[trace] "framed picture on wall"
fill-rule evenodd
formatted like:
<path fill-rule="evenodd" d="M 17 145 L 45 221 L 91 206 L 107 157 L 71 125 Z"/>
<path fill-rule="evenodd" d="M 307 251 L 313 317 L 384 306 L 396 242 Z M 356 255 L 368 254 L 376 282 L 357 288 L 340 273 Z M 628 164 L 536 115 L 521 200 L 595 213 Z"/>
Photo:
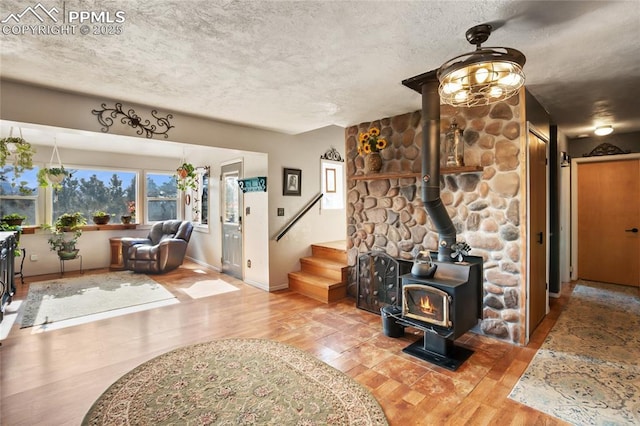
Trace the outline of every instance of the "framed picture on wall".
<path fill-rule="evenodd" d="M 301 170 L 299 169 L 283 168 L 283 196 L 301 196 Z"/>

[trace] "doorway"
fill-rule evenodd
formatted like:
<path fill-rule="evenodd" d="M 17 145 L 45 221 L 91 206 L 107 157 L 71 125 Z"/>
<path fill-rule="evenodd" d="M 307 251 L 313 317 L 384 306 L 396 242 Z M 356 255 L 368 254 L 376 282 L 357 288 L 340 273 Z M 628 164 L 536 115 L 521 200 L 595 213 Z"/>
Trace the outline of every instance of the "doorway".
<path fill-rule="evenodd" d="M 547 201 L 547 155 L 548 139 L 528 123 L 527 141 L 528 157 L 528 189 L 529 193 L 528 202 L 529 219 L 528 226 L 528 239 L 527 243 L 528 251 L 528 326 L 527 331 L 529 337 L 548 312 L 548 270 L 547 266 L 548 250 L 548 229 L 547 218 L 548 214 Z"/>
<path fill-rule="evenodd" d="M 221 218 L 222 250 L 221 269 L 223 273 L 227 274 L 239 279 L 243 278 L 242 262 L 243 256 L 243 237 L 242 216 L 243 202 L 242 193 L 238 184 L 238 180 L 242 177 L 242 162 L 235 162 L 226 164 L 221 167 L 221 183 L 220 187 L 221 199 Z"/>
<path fill-rule="evenodd" d="M 574 214 L 573 245 L 574 249 L 574 274 L 572 278 L 619 284 L 638 287 L 640 282 L 640 156 L 632 154 L 578 159 L 573 171 L 572 181 L 575 185 L 572 202 Z"/>

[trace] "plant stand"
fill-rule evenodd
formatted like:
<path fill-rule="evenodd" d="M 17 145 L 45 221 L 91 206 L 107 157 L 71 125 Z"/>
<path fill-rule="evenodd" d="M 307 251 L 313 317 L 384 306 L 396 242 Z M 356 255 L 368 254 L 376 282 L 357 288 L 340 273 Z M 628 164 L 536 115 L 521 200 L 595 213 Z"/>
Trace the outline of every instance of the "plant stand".
<path fill-rule="evenodd" d="M 60 276 L 62 277 L 64 273 L 65 269 L 65 267 L 64 263 L 68 261 L 76 260 L 80 259 L 80 274 L 83 274 L 82 255 L 77 254 L 76 257 L 67 259 L 59 258 L 60 262 Z"/>
<path fill-rule="evenodd" d="M 14 274 L 15 276 L 19 276 L 21 281 L 21 284 L 24 285 L 24 279 L 23 270 L 24 262 L 26 255 L 26 250 L 27 249 L 23 248 L 18 250 L 22 251 L 21 252 L 20 268 L 18 269 L 14 267 Z"/>

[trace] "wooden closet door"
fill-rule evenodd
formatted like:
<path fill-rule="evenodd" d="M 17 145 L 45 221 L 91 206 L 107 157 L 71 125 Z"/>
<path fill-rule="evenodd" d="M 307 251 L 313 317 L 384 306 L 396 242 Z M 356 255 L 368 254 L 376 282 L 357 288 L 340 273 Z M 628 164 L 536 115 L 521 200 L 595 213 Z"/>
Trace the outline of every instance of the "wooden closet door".
<path fill-rule="evenodd" d="M 640 232 L 632 232 L 640 227 L 640 159 L 578 163 L 578 201 L 577 205 L 578 229 L 578 277 L 582 279 L 635 286 L 640 286 Z"/>
<path fill-rule="evenodd" d="M 537 326 L 546 315 L 548 302 L 547 289 L 547 206 L 546 202 L 547 198 L 546 142 L 535 134 L 530 132 L 528 136 L 529 164 L 529 190 L 530 204 L 529 209 L 530 213 L 529 222 L 530 229 L 529 244 L 529 335 L 531 335 Z"/>

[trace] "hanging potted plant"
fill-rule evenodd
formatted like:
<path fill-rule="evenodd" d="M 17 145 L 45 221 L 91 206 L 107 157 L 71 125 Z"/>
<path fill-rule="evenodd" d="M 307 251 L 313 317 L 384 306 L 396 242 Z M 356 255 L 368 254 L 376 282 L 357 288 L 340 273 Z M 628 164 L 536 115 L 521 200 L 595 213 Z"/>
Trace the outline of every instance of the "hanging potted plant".
<path fill-rule="evenodd" d="M 61 163 L 56 141 L 54 141 L 54 146 L 49 164 L 49 167 L 41 168 L 38 172 L 37 179 L 40 187 L 46 187 L 50 186 L 57 191 L 62 189 L 61 182 L 67 177 L 71 176 L 72 173 L 68 172 Z M 57 162 L 54 167 L 53 159 L 55 155 Z"/>
<path fill-rule="evenodd" d="M 179 190 L 184 191 L 190 188 L 196 191 L 198 181 L 194 166 L 190 163 L 185 162 L 176 169 L 176 174 L 173 176 L 176 180 L 177 186 Z"/>
<path fill-rule="evenodd" d="M 29 170 L 33 168 L 33 162 L 32 162 L 35 151 L 29 143 L 21 137 L 13 137 L 9 137 L 0 139 L 0 168 L 2 168 L 9 162 L 13 167 L 13 173 L 16 180 L 25 170 Z"/>
<path fill-rule="evenodd" d="M 38 183 L 40 187 L 46 187 L 50 186 L 56 190 L 60 190 L 62 187 L 61 183 L 63 179 L 71 175 L 70 173 L 65 170 L 63 166 L 58 167 L 42 168 L 38 171 L 37 177 Z"/>

